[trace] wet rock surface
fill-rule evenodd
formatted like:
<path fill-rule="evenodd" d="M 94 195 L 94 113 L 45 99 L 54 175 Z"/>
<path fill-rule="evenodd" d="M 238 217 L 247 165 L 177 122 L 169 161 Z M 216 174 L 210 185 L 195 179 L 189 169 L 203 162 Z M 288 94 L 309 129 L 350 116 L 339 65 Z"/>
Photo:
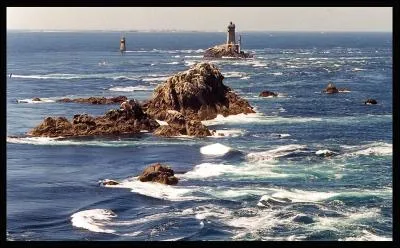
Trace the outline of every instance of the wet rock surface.
<path fill-rule="evenodd" d="M 63 98 L 56 101 L 58 102 L 73 102 L 77 103 L 96 104 L 119 104 L 127 100 L 127 97 L 125 96 L 118 96 L 117 97 L 107 98 L 103 97 L 99 97 L 79 98 L 73 99 L 67 98 Z"/>
<path fill-rule="evenodd" d="M 265 90 L 267 91 L 262 91 L 259 95 L 259 97 L 277 97 L 278 95 L 277 93 L 270 91 Z"/>
<path fill-rule="evenodd" d="M 186 119 L 193 120 L 207 120 L 216 118 L 219 113 L 225 116 L 243 113 L 256 113 L 248 102 L 240 97 L 229 88 L 222 83 L 224 77 L 216 66 L 208 63 L 200 63 L 195 65 L 185 72 L 180 72 L 169 78 L 155 89 L 153 94 L 153 98 L 146 103 L 144 107 L 149 115 L 156 119 L 162 120 L 166 120 L 168 110 L 175 110 L 181 113 Z"/>
<path fill-rule="evenodd" d="M 65 137 L 78 136 L 114 135 L 125 134 L 133 134 L 138 133 L 142 130 L 153 131 L 160 126 L 158 123 L 143 112 L 139 104 L 133 104 L 132 109 L 128 111 L 120 109 L 113 109 L 108 111 L 102 116 L 93 117 L 85 113 L 74 115 L 71 123 L 66 117 L 48 117 L 40 124 L 29 132 L 28 135 L 35 136 L 57 137 L 61 136 Z"/>
<path fill-rule="evenodd" d="M 138 179 L 142 182 L 156 182 L 169 185 L 175 185 L 178 183 L 179 179 L 174 176 L 174 172 L 169 166 L 160 164 L 161 163 L 157 163 L 151 165 L 146 168 L 145 169 L 139 177 Z"/>

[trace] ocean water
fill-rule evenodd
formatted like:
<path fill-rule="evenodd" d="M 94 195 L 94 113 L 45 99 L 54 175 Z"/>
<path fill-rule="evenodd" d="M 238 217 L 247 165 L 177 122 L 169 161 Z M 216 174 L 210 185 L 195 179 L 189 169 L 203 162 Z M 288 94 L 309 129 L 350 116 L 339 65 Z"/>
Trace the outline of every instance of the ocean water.
<path fill-rule="evenodd" d="M 106 240 L 111 241 L 152 240 L 260 240 L 267 241 L 294 240 L 392 240 L 392 33 L 243 33 L 243 50 L 254 53 L 254 59 L 240 60 L 225 59 L 208 61 L 217 65 L 225 77 L 224 83 L 255 107 L 256 114 L 221 117 L 203 123 L 225 136 L 201 138 L 182 137 L 172 138 L 155 137 L 148 133 L 127 137 L 72 139 L 28 138 L 23 136 L 48 116 L 65 116 L 70 119 L 77 113 L 99 115 L 118 105 L 92 105 L 54 102 L 58 98 L 100 96 L 110 97 L 121 95 L 141 100 L 150 98 L 154 88 L 168 77 L 202 60 L 202 52 L 210 46 L 224 42 L 225 33 L 126 33 L 127 51 L 123 57 L 118 53 L 120 32 L 25 32 L 7 31 L 7 73 L 13 76 L 7 79 L 7 216 L 7 240 Z M 156 162 L 168 164 L 175 170 L 181 182 L 175 186 L 137 182 L 136 177 L 146 166 Z M 320 93 L 330 80 L 339 88 L 348 87 L 349 92 L 331 95 Z M 277 98 L 259 98 L 259 93 L 264 90 L 279 92 Z M 103 187 L 98 183 L 105 179 L 121 181 L 120 185 Z M 363 105 L 367 98 L 377 99 L 378 105 Z M 321 155 L 328 150 L 336 155 L 328 158 Z M 44 99 L 41 103 L 31 102 L 34 97 Z"/>

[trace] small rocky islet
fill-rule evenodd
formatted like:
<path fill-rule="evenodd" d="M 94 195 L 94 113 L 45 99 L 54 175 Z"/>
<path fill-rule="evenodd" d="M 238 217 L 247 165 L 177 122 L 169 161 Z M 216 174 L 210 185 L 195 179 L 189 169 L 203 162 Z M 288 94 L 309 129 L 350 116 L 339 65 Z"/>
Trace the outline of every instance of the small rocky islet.
<path fill-rule="evenodd" d="M 80 98 L 73 100 L 62 99 L 63 102 L 71 102 L 101 104 L 117 103 L 122 102 L 120 109 L 114 109 L 107 111 L 104 115 L 94 117 L 84 113 L 74 115 L 71 122 L 65 117 L 48 117 L 36 127 L 28 132 L 28 136 L 55 137 L 64 137 L 133 134 L 140 133 L 141 129 L 151 132 L 159 136 L 167 136 L 186 135 L 198 137 L 203 137 L 212 135 L 208 128 L 201 123 L 202 120 L 214 119 L 219 114 L 225 116 L 243 113 L 255 113 L 252 106 L 244 99 L 239 96 L 222 82 L 224 78 L 216 66 L 208 63 L 198 63 L 185 72 L 180 72 L 170 77 L 155 89 L 152 98 L 142 104 L 134 100 L 127 101 L 126 97 L 106 98 Z M 160 126 L 156 120 L 166 121 L 169 126 Z"/>

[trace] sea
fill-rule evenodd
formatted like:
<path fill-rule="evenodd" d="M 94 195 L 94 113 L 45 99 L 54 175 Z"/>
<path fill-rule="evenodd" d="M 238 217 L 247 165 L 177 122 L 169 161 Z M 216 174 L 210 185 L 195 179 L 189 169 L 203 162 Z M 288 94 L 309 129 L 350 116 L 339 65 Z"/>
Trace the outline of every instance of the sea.
<path fill-rule="evenodd" d="M 19 31 L 7 30 L 6 133 L 6 236 L 9 241 L 233 241 L 392 241 L 392 137 L 392 33 L 290 32 L 242 32 L 242 50 L 254 54 L 252 59 L 202 59 L 205 49 L 226 42 L 226 34 L 222 32 L 118 32 L 105 31 L 73 32 Z M 252 105 L 257 113 L 235 115 L 203 121 L 216 135 L 204 138 L 186 137 L 157 137 L 147 132 L 129 136 L 70 138 L 26 137 L 27 132 L 49 117 L 63 116 L 71 120 L 74 114 L 85 113 L 96 116 L 119 106 L 55 102 L 59 99 L 97 96 L 112 97 L 122 95 L 141 101 L 151 98 L 154 89 L 172 75 L 184 71 L 199 62 L 214 63 L 225 77 L 223 83 Z M 180 182 L 174 186 L 138 181 L 137 176 L 148 166 L 157 162 L 171 166 Z M 330 81 L 346 91 L 336 94 L 321 93 Z M 126 37 L 127 52 L 122 56 L 118 48 L 122 34 Z M 258 97 L 264 89 L 278 93 L 277 97 Z M 117 180 L 119 185 L 101 186 L 105 179 Z M 377 99 L 377 105 L 363 104 L 369 98 Z M 32 101 L 35 96 L 43 100 L 39 102 Z"/>

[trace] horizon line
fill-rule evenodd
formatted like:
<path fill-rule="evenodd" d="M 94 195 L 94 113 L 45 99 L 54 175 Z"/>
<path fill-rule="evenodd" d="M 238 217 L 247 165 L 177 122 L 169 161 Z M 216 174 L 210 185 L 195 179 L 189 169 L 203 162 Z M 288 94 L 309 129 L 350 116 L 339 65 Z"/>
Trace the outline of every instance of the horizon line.
<path fill-rule="evenodd" d="M 226 33 L 226 31 L 216 30 L 196 30 L 174 29 L 133 29 L 129 30 L 113 29 L 34 29 L 12 28 L 7 28 L 6 31 L 18 31 L 41 32 L 123 32 L 127 33 L 132 32 L 205 32 L 222 33 Z M 247 32 L 299 32 L 322 33 L 339 33 L 337 32 L 346 33 L 352 32 L 367 33 L 393 33 L 393 31 L 383 30 L 370 30 L 372 31 L 364 30 L 328 30 L 330 31 L 322 30 L 242 30 L 236 33 Z"/>

